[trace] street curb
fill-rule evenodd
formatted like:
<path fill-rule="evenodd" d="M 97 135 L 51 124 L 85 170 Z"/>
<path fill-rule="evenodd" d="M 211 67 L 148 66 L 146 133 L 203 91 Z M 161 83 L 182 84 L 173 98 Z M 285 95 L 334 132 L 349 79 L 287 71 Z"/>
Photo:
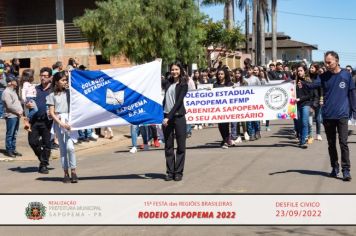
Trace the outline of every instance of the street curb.
<path fill-rule="evenodd" d="M 80 153 L 94 148 L 98 149 L 102 149 L 103 147 L 117 143 L 117 146 L 126 145 L 123 141 L 128 141 L 131 139 L 126 136 L 130 133 L 125 127 L 116 127 L 112 130 L 114 130 L 115 136 L 111 139 L 102 138 L 98 138 L 97 141 L 91 141 L 87 143 L 83 143 L 81 144 L 75 145 L 75 153 Z M 26 139 L 22 135 L 22 144 L 18 146 L 23 155 L 22 157 L 12 158 L 0 155 L 0 162 L 21 162 L 38 161 L 38 158 L 37 158 L 28 144 Z M 52 150 L 50 160 L 54 160 L 59 159 L 59 149 L 55 149 L 57 150 Z"/>

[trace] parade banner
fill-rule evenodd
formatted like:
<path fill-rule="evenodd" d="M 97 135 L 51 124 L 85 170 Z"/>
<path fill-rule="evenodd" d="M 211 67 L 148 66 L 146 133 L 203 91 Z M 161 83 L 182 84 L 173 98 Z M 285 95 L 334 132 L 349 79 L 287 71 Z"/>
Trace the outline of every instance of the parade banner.
<path fill-rule="evenodd" d="M 162 123 L 163 117 L 161 90 L 161 60 L 128 68 L 124 68 L 95 71 L 88 71 L 74 70 L 71 72 L 70 83 L 70 123 L 72 130 L 77 130 L 97 127 L 101 127 L 125 125 L 151 124 Z"/>
<path fill-rule="evenodd" d="M 285 82 L 285 80 L 269 80 L 268 83 L 269 85 L 273 85 L 280 84 Z"/>
<path fill-rule="evenodd" d="M 169 194 L 165 195 L 136 195 L 132 194 L 124 195 L 10 195 L 0 195 L 0 207 L 5 214 L 0 214 L 0 225 L 356 225 L 356 195 L 246 195 L 236 195 L 202 194 L 196 195 L 192 194 L 176 195 Z"/>
<path fill-rule="evenodd" d="M 213 84 L 198 84 L 197 87 L 198 90 L 203 89 L 213 89 Z"/>
<path fill-rule="evenodd" d="M 277 85 L 270 86 L 266 86 L 230 87 L 216 88 L 209 90 L 201 90 L 189 91 L 186 96 L 184 102 L 187 113 L 186 118 L 188 124 L 205 123 L 219 123 L 226 122 L 249 121 L 268 120 L 289 119 L 293 119 L 297 117 L 297 113 L 295 87 L 294 83 L 290 82 Z"/>

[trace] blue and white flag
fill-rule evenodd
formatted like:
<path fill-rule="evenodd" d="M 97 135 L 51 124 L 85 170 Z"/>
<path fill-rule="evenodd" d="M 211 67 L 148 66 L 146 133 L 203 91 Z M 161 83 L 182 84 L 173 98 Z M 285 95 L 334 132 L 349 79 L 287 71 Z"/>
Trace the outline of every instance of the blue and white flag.
<path fill-rule="evenodd" d="M 161 61 L 153 61 L 153 62 L 128 68 L 124 68 L 95 71 L 86 71 L 74 70 L 71 72 L 70 87 L 70 124 L 73 130 L 101 127 L 125 125 L 134 124 L 134 125 L 145 124 L 158 124 L 162 123 L 163 115 L 161 89 Z"/>

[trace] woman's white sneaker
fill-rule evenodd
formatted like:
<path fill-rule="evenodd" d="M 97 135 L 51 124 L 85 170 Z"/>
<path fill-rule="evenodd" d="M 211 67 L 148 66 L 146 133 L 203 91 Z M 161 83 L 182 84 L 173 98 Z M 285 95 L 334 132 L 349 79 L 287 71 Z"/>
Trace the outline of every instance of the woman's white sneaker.
<path fill-rule="evenodd" d="M 244 134 L 245 141 L 249 141 L 250 137 L 246 131 Z"/>
<path fill-rule="evenodd" d="M 132 147 L 129 152 L 132 153 L 136 153 L 137 152 L 137 148 L 136 147 Z"/>
<path fill-rule="evenodd" d="M 318 134 L 316 140 L 321 141 L 322 141 L 322 139 L 321 135 Z"/>

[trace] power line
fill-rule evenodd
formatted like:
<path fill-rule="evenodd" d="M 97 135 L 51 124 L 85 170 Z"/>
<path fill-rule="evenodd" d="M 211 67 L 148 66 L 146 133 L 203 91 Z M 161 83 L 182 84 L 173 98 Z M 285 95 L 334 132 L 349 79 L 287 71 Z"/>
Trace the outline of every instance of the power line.
<path fill-rule="evenodd" d="M 356 18 L 351 18 L 335 17 L 322 16 L 312 15 L 304 14 L 292 12 L 284 11 L 276 11 L 279 13 L 293 15 L 309 17 L 315 18 L 328 19 L 339 20 L 352 21 L 356 21 Z"/>

